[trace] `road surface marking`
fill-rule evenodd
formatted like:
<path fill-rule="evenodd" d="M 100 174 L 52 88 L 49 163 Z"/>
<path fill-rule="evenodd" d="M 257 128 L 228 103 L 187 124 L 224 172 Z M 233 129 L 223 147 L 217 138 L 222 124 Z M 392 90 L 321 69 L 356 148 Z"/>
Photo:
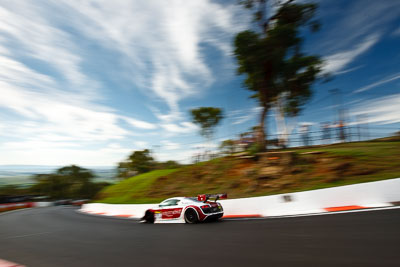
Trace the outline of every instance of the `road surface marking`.
<path fill-rule="evenodd" d="M 0 267 L 25 267 L 25 266 L 15 263 L 7 261 L 0 259 Z"/>
<path fill-rule="evenodd" d="M 39 233 L 35 233 L 23 235 L 13 236 L 3 238 L 6 239 L 11 239 L 20 238 L 34 236 L 38 235 L 42 235 L 52 233 L 54 232 L 41 232 Z"/>

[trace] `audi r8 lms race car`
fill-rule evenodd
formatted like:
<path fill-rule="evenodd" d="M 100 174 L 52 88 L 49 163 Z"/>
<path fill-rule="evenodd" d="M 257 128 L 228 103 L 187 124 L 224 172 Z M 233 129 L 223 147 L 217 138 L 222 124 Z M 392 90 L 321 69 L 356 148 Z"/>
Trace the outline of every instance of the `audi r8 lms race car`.
<path fill-rule="evenodd" d="M 216 194 L 214 195 L 204 194 L 197 197 L 177 197 L 166 199 L 157 206 L 155 208 L 146 210 L 144 217 L 141 220 L 141 222 L 154 223 L 190 223 L 190 224 L 207 221 L 218 220 L 223 216 L 223 209 L 221 204 L 216 200 L 228 198 L 226 194 Z M 213 198 L 213 202 L 209 200 Z"/>

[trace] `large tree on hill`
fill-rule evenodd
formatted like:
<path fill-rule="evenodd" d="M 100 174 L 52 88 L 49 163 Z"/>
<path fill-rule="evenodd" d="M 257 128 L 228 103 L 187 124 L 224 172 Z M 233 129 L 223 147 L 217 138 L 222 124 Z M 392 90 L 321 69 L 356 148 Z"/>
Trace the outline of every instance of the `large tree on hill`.
<path fill-rule="evenodd" d="M 221 109 L 220 108 L 210 107 L 199 107 L 201 108 L 191 109 L 190 112 L 193 123 L 194 123 L 200 126 L 200 134 L 208 140 L 210 140 L 214 134 L 215 128 L 218 124 L 223 118 L 223 113 Z"/>
<path fill-rule="evenodd" d="M 322 63 L 318 56 L 305 54 L 301 51 L 303 40 L 301 36 L 301 29 L 305 26 L 309 26 L 312 31 L 318 30 L 319 24 L 312 19 L 317 6 L 309 3 L 296 3 L 292 0 L 277 4 L 277 12 L 268 18 L 267 0 L 246 0 L 241 2 L 244 6 L 253 12 L 255 21 L 258 25 L 256 30 L 247 30 L 237 34 L 234 41 L 235 51 L 234 51 L 238 64 L 238 74 L 246 74 L 244 86 L 255 93 L 252 97 L 256 98 L 262 108 L 259 124 L 258 142 L 262 149 L 266 148 L 265 122 L 269 111 L 274 105 L 285 116 L 296 116 L 312 95 L 311 86 L 318 77 Z"/>

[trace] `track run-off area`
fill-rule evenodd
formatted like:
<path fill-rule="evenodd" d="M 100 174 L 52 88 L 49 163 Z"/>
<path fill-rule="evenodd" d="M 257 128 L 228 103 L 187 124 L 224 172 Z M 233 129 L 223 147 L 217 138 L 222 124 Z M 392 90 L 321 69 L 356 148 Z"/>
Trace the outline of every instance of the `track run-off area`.
<path fill-rule="evenodd" d="M 64 206 L 26 209 L 0 215 L 0 259 L 18 263 L 27 267 L 116 266 L 364 266 L 399 266 L 400 262 L 399 246 L 400 242 L 400 209 L 390 209 L 332 214 L 324 216 L 313 216 L 244 220 L 224 220 L 219 222 L 190 225 L 182 224 L 140 224 L 135 220 L 95 216 L 78 213 L 76 208 Z"/>

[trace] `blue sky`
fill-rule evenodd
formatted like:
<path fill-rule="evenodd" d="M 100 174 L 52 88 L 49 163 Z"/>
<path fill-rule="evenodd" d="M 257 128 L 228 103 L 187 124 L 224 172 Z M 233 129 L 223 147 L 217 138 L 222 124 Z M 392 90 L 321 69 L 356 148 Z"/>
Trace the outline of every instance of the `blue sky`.
<path fill-rule="evenodd" d="M 249 98 L 250 93 L 241 86 L 243 78 L 236 76 L 236 64 L 232 54 L 232 40 L 236 33 L 250 26 L 249 14 L 232 1 L 185 0 L 111 1 L 106 0 L 88 1 L 55 0 L 51 1 L 14 1 L 0 0 L 0 165 L 13 164 L 56 165 L 78 164 L 85 166 L 105 165 L 111 166 L 124 159 L 134 150 L 146 148 L 153 149 L 156 159 L 185 161 L 206 146 L 195 125 L 191 123 L 188 111 L 192 108 L 202 106 L 223 107 L 226 117 L 216 132 L 214 144 L 228 138 L 233 138 L 256 124 L 259 110 L 255 101 Z M 319 55 L 325 59 L 324 71 L 333 75 L 332 82 L 315 84 L 313 99 L 301 115 L 288 121 L 295 133 L 298 124 L 310 122 L 312 129 L 318 130 L 318 123 L 334 120 L 333 103 L 328 89 L 339 88 L 351 123 L 355 124 L 357 115 L 367 118 L 369 127 L 380 134 L 389 134 L 400 127 L 400 1 L 394 0 L 375 1 L 363 0 L 323 0 L 317 13 L 322 25 L 321 31 L 312 35 L 306 32 L 305 51 Z M 273 110 L 267 120 L 269 134 L 277 134 Z"/>

